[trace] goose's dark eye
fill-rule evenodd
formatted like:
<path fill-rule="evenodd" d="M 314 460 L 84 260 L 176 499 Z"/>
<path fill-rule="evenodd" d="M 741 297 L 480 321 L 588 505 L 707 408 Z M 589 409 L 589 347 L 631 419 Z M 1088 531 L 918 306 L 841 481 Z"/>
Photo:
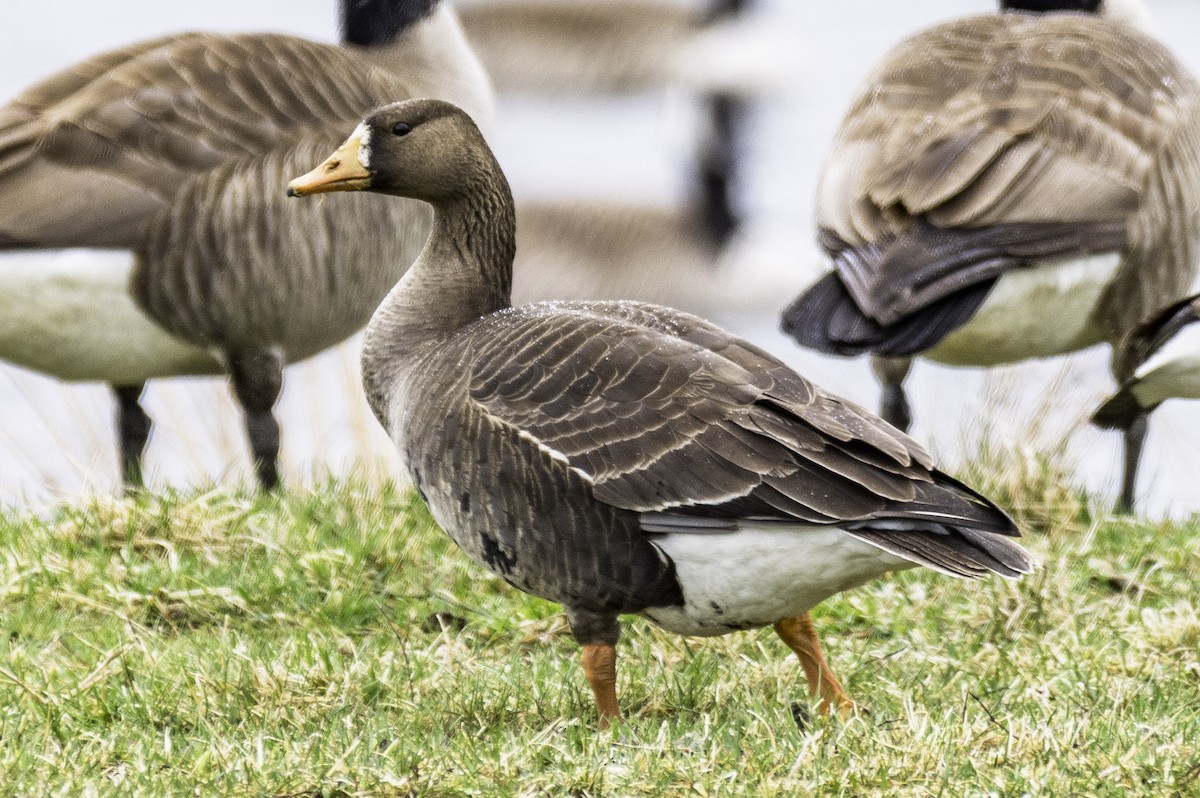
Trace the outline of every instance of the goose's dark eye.
<path fill-rule="evenodd" d="M 392 129 L 393 134 L 397 136 L 402 136 L 406 135 L 411 131 L 411 127 L 408 123 L 402 122 L 397 122 Z"/>

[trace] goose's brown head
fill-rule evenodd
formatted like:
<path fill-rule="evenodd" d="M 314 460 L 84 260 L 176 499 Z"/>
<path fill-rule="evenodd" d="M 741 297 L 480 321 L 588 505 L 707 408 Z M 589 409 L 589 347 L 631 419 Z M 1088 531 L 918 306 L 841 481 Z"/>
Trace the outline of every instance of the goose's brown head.
<path fill-rule="evenodd" d="M 467 114 L 452 104 L 438 100 L 418 99 L 395 103 L 378 109 L 366 117 L 334 154 L 310 172 L 291 181 L 287 189 L 289 197 L 336 191 L 365 190 L 435 202 L 461 192 L 479 176 L 480 154 L 489 152 L 479 130 Z"/>

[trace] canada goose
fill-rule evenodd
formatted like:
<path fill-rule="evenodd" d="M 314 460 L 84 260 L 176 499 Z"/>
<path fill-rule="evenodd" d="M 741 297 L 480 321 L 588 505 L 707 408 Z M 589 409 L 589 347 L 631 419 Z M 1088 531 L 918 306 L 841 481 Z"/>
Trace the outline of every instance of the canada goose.
<path fill-rule="evenodd" d="M 1117 372 L 1129 375 L 1116 393 L 1105 401 L 1093 414 L 1091 422 L 1101 427 L 1126 431 L 1141 426 L 1143 435 L 1149 414 L 1160 404 L 1171 398 L 1200 398 L 1200 308 L 1200 295 L 1194 295 L 1163 309 L 1131 331 L 1116 350 Z M 1126 462 L 1121 491 L 1121 508 L 1128 510 L 1133 507 L 1138 461 L 1136 457 Z"/>
<path fill-rule="evenodd" d="M 873 72 L 843 122 L 818 188 L 817 209 L 820 241 L 835 269 L 798 298 L 783 316 L 783 328 L 805 346 L 843 356 L 868 352 L 883 387 L 882 416 L 904 430 L 911 419 L 902 385 L 914 354 L 955 365 L 991 365 L 1069 352 L 1103 342 L 1115 343 L 1151 311 L 1185 294 L 1200 261 L 1200 86 L 1163 46 L 1128 23 L 1143 19 L 1144 10 L 1128 0 L 1009 0 L 1000 13 L 943 24 L 900 43 Z M 1126 462 L 1136 463 L 1145 425 L 1135 425 L 1126 437 Z M 1113 362 L 1118 384 L 1129 377 Z"/>
<path fill-rule="evenodd" d="M 419 258 L 376 312 L 367 328 L 363 351 L 364 384 L 370 405 L 394 441 L 435 519 L 469 555 L 519 589 L 564 604 L 604 726 L 619 715 L 615 689 L 615 650 L 621 613 L 635 613 L 680 634 L 709 636 L 771 624 L 800 658 L 811 688 L 827 709 L 854 706 L 825 662 L 807 611 L 825 597 L 894 569 L 925 565 L 956 576 L 1019 575 L 1032 567 L 1010 519 L 988 500 L 936 470 L 921 446 L 860 408 L 822 392 L 766 352 L 695 316 L 663 307 L 630 302 L 546 302 L 514 307 L 509 303 L 516 238 L 514 206 L 507 182 L 477 127 L 457 107 L 434 99 L 392 104 L 371 114 L 327 161 L 289 184 L 288 194 L 364 190 L 423 200 L 434 208 L 433 232 Z"/>
<path fill-rule="evenodd" d="M 564 296 L 579 298 L 652 298 L 682 297 L 693 299 L 730 291 L 717 265 L 743 224 L 735 197 L 738 165 L 738 123 L 744 104 L 741 99 L 714 93 L 703 98 L 709 116 L 695 154 L 688 200 L 679 207 L 659 207 L 633 201 L 524 201 L 517 206 L 518 242 L 516 295 L 525 298 Z M 655 269 L 645 269 L 646 259 L 653 259 Z"/>
<path fill-rule="evenodd" d="M 460 9 L 465 31 L 498 88 L 557 96 L 660 91 L 670 84 L 684 83 L 697 90 L 701 126 L 688 202 L 673 210 L 634 202 L 590 201 L 525 201 L 518 203 L 518 296 L 548 296 L 541 289 L 548 281 L 560 289 L 558 296 L 700 299 L 706 294 L 728 293 L 715 265 L 742 223 L 732 194 L 736 179 L 738 142 L 750 94 L 762 89 L 763 76 L 744 75 L 731 79 L 716 67 L 699 68 L 699 61 L 722 61 L 722 50 L 735 49 L 732 34 L 723 39 L 714 35 L 742 19 L 748 0 L 715 0 L 701 8 L 663 0 L 610 0 L 587 4 L 554 0 L 505 0 L 501 2 L 469 3 Z M 649 256 L 660 266 L 648 274 L 642 265 Z M 559 269 L 564 262 L 573 265 L 569 272 Z M 536 279 L 536 292 L 524 285 Z"/>
<path fill-rule="evenodd" d="M 711 0 L 700 6 L 669 0 L 606 0 L 583 4 L 572 0 L 501 0 L 463 3 L 458 10 L 468 38 L 498 90 L 550 94 L 597 94 L 656 90 L 670 82 L 743 93 L 768 71 L 765 64 L 752 63 L 740 69 L 714 53 L 713 39 L 738 20 L 750 0 Z M 715 67 L 705 62 L 718 61 Z"/>
<path fill-rule="evenodd" d="M 742 273 L 733 274 L 722 261 L 731 232 L 719 234 L 703 222 L 700 209 L 691 203 L 678 208 L 619 202 L 544 202 L 519 202 L 516 211 L 518 239 L 513 296 L 521 301 L 557 296 L 580 299 L 631 298 L 647 301 L 669 301 L 690 308 L 752 303 L 757 299 L 753 285 L 746 285 Z M 763 280 L 763 292 L 773 288 Z M 654 268 L 645 268 L 648 261 L 654 262 Z"/>
<path fill-rule="evenodd" d="M 491 90 L 450 9 L 433 0 L 344 0 L 344 47 L 280 35 L 183 34 L 146 41 L 93 57 L 32 86 L 0 110 L 0 292 L 7 317 L 0 329 L 0 358 L 66 380 L 102 380 L 114 386 L 123 472 L 137 479 L 151 422 L 137 401 L 145 381 L 160 377 L 228 372 L 242 408 L 258 479 L 265 488 L 275 485 L 279 434 L 272 408 L 281 388 L 282 365 L 311 356 L 356 332 L 417 252 L 428 230 L 428 211 L 418 203 L 398 203 L 363 197 L 352 205 L 300 206 L 283 202 L 275 186 L 337 142 L 342 129 L 382 102 L 413 96 L 445 96 L 489 116 Z M 96 258 L 68 259 L 66 268 L 37 251 L 90 247 Z M 344 226 L 395 228 L 397 235 L 384 238 L 356 234 Z"/>

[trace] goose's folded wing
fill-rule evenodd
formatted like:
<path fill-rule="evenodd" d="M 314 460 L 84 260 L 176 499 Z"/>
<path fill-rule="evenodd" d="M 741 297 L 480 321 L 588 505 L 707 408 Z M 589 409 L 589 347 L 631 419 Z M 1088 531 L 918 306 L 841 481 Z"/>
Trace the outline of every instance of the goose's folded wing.
<path fill-rule="evenodd" d="M 35 85 L 0 110 L 0 246 L 126 245 L 150 213 L 164 206 L 190 177 L 221 165 L 253 158 L 326 130 L 330 147 L 365 110 L 402 94 L 404 88 L 394 76 L 371 67 L 337 47 L 280 35 L 225 36 L 190 34 L 165 38 L 95 57 Z"/>
<path fill-rule="evenodd" d="M 1025 264 L 1120 250 L 1128 240 L 1124 222 L 1086 223 L 997 224 L 979 228 L 940 228 L 921 220 L 900 235 L 886 235 L 882 240 L 858 247 L 848 246 L 829 231 L 822 231 L 821 243 L 832 258 L 839 280 L 860 310 L 879 325 L 890 326 L 976 285 L 985 293 L 995 279 Z M 979 303 L 968 303 L 967 313 L 973 312 Z M 923 319 L 922 325 L 933 327 L 928 319 Z"/>
<path fill-rule="evenodd" d="M 1090 226 L 1124 222 L 1136 210 L 1157 152 L 1180 124 L 1180 96 L 1195 94 L 1195 85 L 1164 48 L 1148 38 L 1100 20 L 1068 15 L 1059 18 L 998 14 L 940 26 L 900 44 L 871 77 L 843 123 L 818 191 L 818 223 L 853 246 L 880 241 L 918 216 L 939 228 L 1050 224 Z"/>
<path fill-rule="evenodd" d="M 1014 532 L 1010 521 L 990 503 L 931 468 L 928 455 L 914 441 L 857 406 L 824 393 L 765 352 L 697 318 L 661 309 L 655 314 L 638 305 L 612 305 L 606 315 L 593 306 L 577 312 L 564 302 L 556 314 L 528 317 L 506 325 L 474 363 L 470 379 L 470 396 L 494 421 L 537 443 L 549 459 L 563 460 L 592 483 L 595 497 L 614 506 L 643 513 L 665 513 L 688 519 L 755 519 L 821 523 L 896 518 L 967 525 L 989 531 Z"/>

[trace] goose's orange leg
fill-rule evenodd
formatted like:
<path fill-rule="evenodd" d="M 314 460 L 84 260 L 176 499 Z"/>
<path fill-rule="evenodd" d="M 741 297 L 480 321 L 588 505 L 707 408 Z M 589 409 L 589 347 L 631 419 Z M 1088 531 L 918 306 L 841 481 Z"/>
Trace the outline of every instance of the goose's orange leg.
<path fill-rule="evenodd" d="M 599 728 L 603 730 L 609 728 L 612 722 L 621 718 L 616 692 L 616 646 L 608 644 L 583 644 L 582 649 L 582 664 L 595 698 L 599 716 Z"/>
<path fill-rule="evenodd" d="M 781 639 L 789 646 L 799 659 L 804 670 L 812 696 L 821 696 L 820 712 L 827 715 L 833 707 L 844 717 L 851 715 L 858 707 L 848 695 L 832 671 L 823 653 L 811 616 L 807 612 L 795 617 L 782 620 L 774 624 L 774 629 Z"/>

